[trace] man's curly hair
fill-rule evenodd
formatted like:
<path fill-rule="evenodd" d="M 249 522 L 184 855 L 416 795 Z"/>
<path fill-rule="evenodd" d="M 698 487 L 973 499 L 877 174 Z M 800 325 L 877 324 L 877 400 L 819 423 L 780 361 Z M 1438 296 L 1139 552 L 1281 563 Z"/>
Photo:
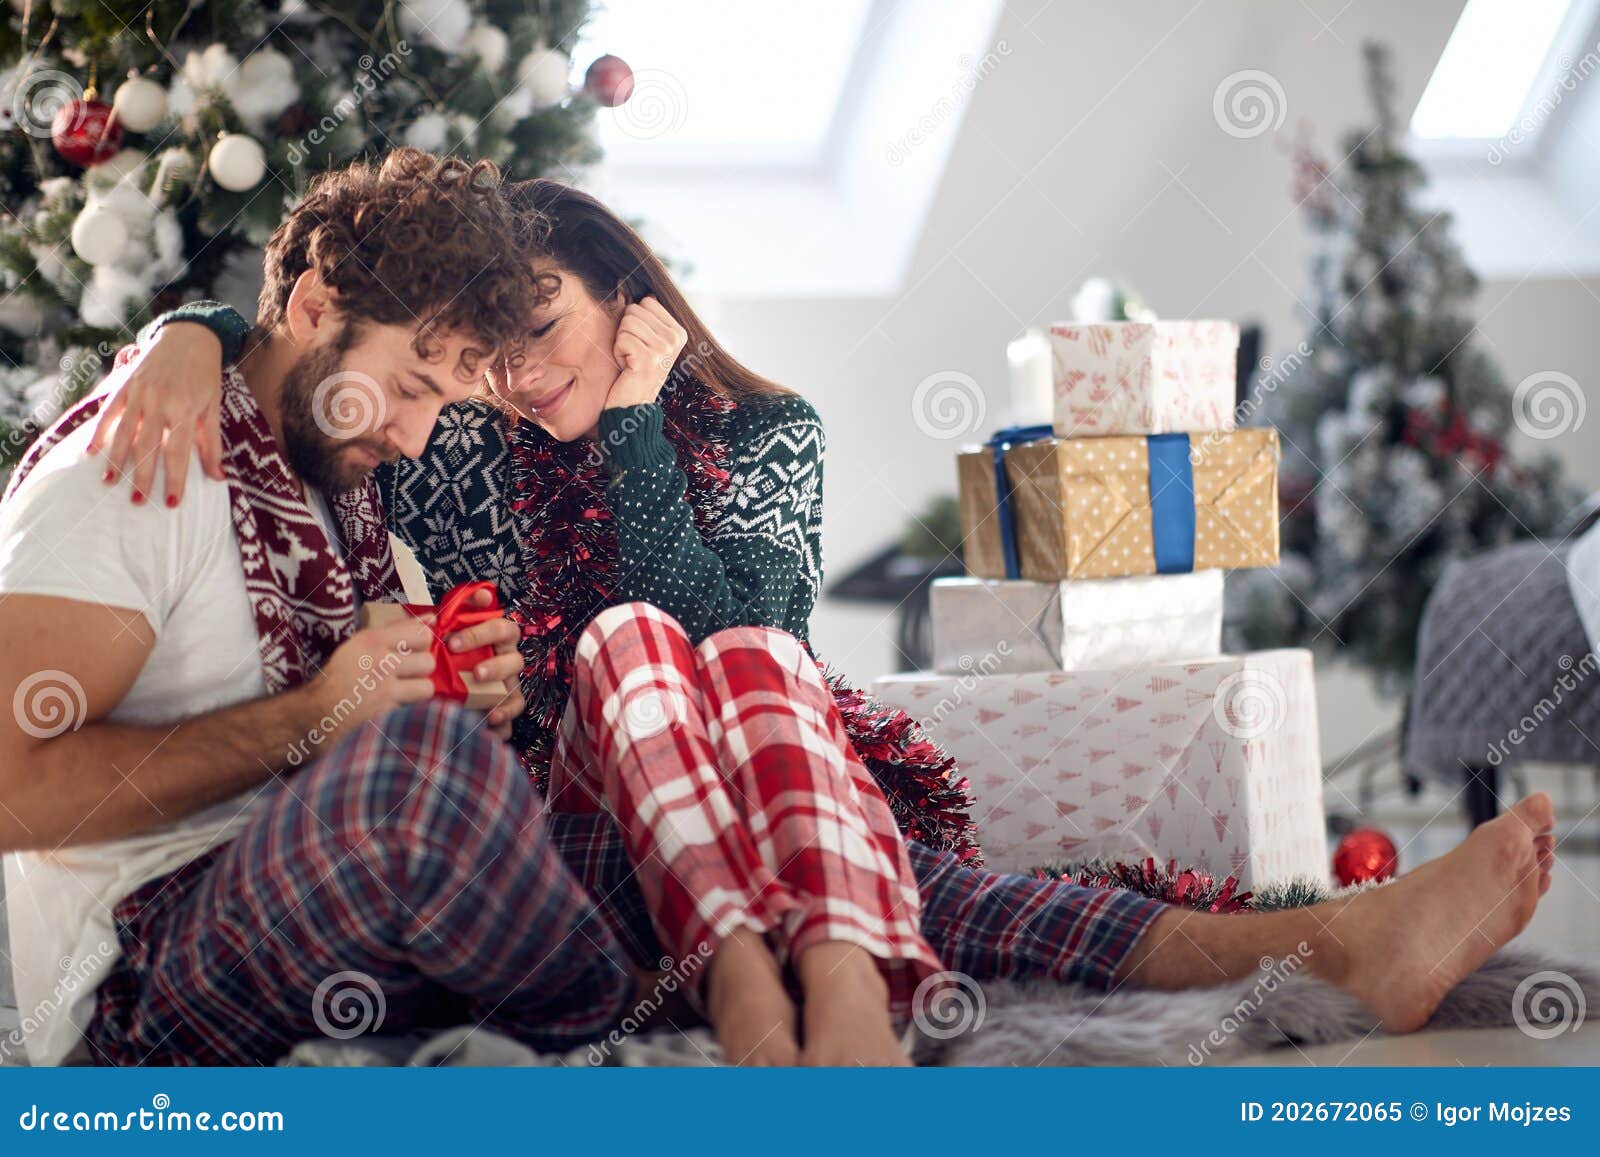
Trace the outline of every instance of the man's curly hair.
<path fill-rule="evenodd" d="M 275 231 L 265 250 L 265 278 L 258 304 L 258 325 L 271 329 L 285 321 L 291 291 L 300 275 L 312 267 L 337 294 L 340 310 L 354 327 L 347 341 L 366 323 L 410 326 L 417 354 L 432 361 L 443 355 L 439 336 L 456 330 L 472 334 L 473 344 L 453 371 L 462 381 L 480 374 L 490 359 L 515 351 L 527 335 L 530 317 L 538 297 L 530 266 L 539 249 L 540 222 L 510 210 L 501 195 L 502 174 L 491 162 L 438 157 L 412 148 L 399 148 L 377 164 L 361 162 L 318 176 L 309 192 Z"/>

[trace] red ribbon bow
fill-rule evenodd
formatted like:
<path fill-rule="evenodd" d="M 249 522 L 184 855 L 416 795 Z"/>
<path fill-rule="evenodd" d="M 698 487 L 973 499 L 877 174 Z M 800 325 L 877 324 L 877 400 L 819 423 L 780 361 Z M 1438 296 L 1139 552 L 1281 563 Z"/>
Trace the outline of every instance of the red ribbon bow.
<path fill-rule="evenodd" d="M 464 703 L 469 694 L 462 672 L 470 672 L 480 663 L 493 657 L 496 651 L 492 645 L 485 645 L 462 652 L 451 652 L 446 645 L 448 637 L 458 631 L 502 617 L 503 611 L 498 596 L 496 584 L 490 581 L 476 581 L 461 584 L 451 589 L 436 606 L 401 604 L 412 617 L 433 616 L 431 653 L 436 661 L 431 676 L 435 697 Z M 473 598 L 479 591 L 488 591 L 492 598 L 486 607 L 469 606 Z"/>

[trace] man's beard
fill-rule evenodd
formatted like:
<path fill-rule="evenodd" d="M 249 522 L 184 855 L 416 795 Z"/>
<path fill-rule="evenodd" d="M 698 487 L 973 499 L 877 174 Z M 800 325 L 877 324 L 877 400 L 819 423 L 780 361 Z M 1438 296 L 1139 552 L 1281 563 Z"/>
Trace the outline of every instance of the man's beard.
<path fill-rule="evenodd" d="M 284 456 L 292 469 L 306 483 L 330 495 L 358 489 L 372 471 L 370 466 L 349 462 L 351 448 L 365 449 L 382 460 L 392 459 L 392 453 L 383 440 L 365 436 L 367 431 L 354 430 L 344 437 L 328 431 L 337 430 L 328 411 L 330 398 L 317 398 L 319 387 L 339 373 L 348 345 L 343 336 L 322 349 L 306 352 L 286 373 L 280 393 Z M 319 405 L 325 410 L 322 414 L 316 413 Z"/>

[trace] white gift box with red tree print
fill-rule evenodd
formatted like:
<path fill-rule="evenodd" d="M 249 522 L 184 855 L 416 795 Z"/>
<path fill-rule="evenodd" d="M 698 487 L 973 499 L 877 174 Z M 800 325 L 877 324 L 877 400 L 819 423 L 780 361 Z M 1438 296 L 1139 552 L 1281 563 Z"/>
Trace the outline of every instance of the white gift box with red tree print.
<path fill-rule="evenodd" d="M 1238 327 L 1224 321 L 1157 321 L 1084 324 L 1058 323 L 1049 329 L 1054 387 L 1053 428 L 1059 437 L 1227 431 L 1235 428 Z"/>
<path fill-rule="evenodd" d="M 884 677 L 874 684 L 875 695 L 915 717 L 955 758 L 973 786 L 980 843 L 992 869 L 1023 872 L 1050 863 L 1103 857 L 1134 861 L 1148 856 L 1239 879 L 1246 889 L 1303 876 L 1326 882 L 1328 861 L 1312 659 L 1308 650 L 1277 650 L 1118 670 L 956 675 L 915 674 Z"/>

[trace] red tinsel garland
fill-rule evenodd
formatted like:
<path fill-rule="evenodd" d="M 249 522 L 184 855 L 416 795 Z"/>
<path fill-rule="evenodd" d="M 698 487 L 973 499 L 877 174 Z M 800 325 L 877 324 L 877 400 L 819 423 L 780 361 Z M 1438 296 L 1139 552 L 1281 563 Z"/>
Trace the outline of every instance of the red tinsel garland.
<path fill-rule="evenodd" d="M 1231 875 L 1220 883 L 1208 873 L 1192 869 L 1179 869 L 1176 860 L 1170 860 L 1164 869 L 1152 858 L 1147 858 L 1139 864 L 1100 861 L 1072 868 L 1042 867 L 1031 873 L 1038 879 L 1057 879 L 1088 887 L 1129 890 L 1159 901 L 1200 911 L 1219 913 L 1238 913 L 1252 910 L 1252 893 L 1237 893 L 1239 880 Z"/>

